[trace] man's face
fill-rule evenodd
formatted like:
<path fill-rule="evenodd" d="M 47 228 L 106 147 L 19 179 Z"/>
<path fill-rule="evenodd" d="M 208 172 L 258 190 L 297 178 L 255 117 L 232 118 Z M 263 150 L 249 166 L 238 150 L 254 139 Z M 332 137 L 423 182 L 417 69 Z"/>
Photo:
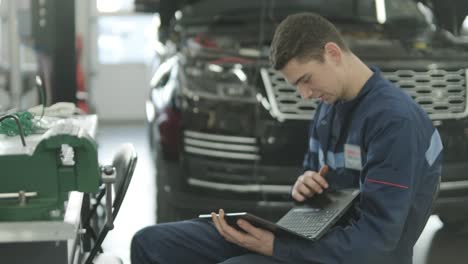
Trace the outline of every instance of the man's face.
<path fill-rule="evenodd" d="M 341 81 L 340 72 L 338 66 L 325 55 L 324 58 L 324 63 L 314 59 L 311 59 L 303 62 L 296 59 L 291 59 L 281 71 L 284 76 L 289 83 L 296 87 L 299 93 L 304 99 L 315 98 L 324 101 L 329 104 L 334 104 L 337 100 L 342 99 L 344 92 L 344 88 Z"/>

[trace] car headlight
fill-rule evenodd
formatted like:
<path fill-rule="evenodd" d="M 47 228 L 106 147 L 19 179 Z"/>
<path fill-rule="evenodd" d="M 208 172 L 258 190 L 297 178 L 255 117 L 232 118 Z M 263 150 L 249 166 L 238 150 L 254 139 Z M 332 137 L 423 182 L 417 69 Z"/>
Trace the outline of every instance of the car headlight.
<path fill-rule="evenodd" d="M 184 71 L 185 81 L 183 88 L 184 94 L 192 98 L 202 98 L 216 100 L 225 100 L 234 101 L 255 102 L 255 87 L 249 85 L 247 76 L 241 65 L 235 65 L 227 67 L 214 64 L 208 64 L 203 67 L 197 67 L 193 66 L 185 67 Z"/>

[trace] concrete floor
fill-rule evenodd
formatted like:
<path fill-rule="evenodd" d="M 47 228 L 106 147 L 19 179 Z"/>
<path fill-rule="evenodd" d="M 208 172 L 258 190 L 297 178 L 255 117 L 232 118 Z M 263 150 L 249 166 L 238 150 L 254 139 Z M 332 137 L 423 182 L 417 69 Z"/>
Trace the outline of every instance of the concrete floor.
<path fill-rule="evenodd" d="M 138 153 L 138 163 L 127 194 L 115 223 L 115 229 L 109 233 L 103 245 L 104 252 L 118 256 L 123 259 L 125 264 L 129 263 L 129 247 L 132 236 L 138 229 L 155 223 L 155 169 L 151 158 L 145 125 L 141 123 L 136 124 L 101 124 L 98 135 L 100 160 L 104 164 L 110 164 L 113 154 L 120 144 L 127 142 L 133 143 Z M 451 233 L 444 229 L 443 225 L 437 216 L 431 216 L 428 223 L 416 245 L 415 244 L 413 264 L 468 264 L 468 232 Z"/>

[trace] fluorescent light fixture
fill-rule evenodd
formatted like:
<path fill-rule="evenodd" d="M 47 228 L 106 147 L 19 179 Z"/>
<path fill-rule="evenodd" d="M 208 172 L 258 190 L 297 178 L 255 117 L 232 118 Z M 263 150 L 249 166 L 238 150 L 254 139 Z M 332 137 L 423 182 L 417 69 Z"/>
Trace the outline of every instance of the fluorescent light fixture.
<path fill-rule="evenodd" d="M 386 22 L 387 16 L 386 18 L 386 13 L 385 0 L 375 0 L 376 12 L 377 16 L 377 20 L 380 24 L 384 24 Z"/>
<path fill-rule="evenodd" d="M 119 11 L 122 5 L 122 1 L 108 0 L 97 0 L 97 2 L 96 4 L 98 12 L 107 13 L 115 12 Z"/>

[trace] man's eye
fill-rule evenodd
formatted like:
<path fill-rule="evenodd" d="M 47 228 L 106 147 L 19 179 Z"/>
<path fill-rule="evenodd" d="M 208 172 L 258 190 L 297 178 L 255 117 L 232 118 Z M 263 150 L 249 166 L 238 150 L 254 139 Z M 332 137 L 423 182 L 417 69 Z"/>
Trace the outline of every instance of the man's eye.
<path fill-rule="evenodd" d="M 302 81 L 303 84 L 306 84 L 310 82 L 310 77 L 308 78 L 304 78 Z"/>

